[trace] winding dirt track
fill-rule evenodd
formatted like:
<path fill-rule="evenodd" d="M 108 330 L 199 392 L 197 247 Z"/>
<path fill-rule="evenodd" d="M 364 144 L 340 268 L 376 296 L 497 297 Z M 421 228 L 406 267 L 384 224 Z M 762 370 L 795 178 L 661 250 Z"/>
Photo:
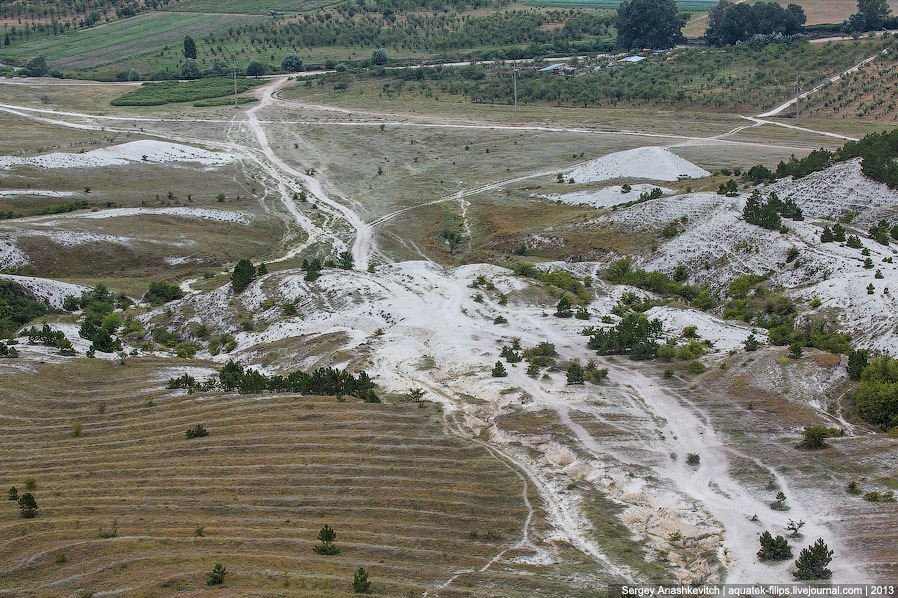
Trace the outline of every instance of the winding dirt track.
<path fill-rule="evenodd" d="M 754 557 L 756 530 L 746 519 L 765 506 L 730 476 L 729 465 L 733 454 L 716 435 L 705 416 L 684 398 L 674 394 L 624 365 L 608 364 L 613 379 L 629 386 L 634 394 L 643 399 L 646 415 L 666 418 L 672 436 L 669 448 L 681 454 L 702 451 L 702 467 L 696 471 L 681 464 L 656 469 L 656 473 L 698 503 L 727 529 L 727 546 L 731 548 L 730 581 L 757 581 L 760 574 L 766 579 L 788 580 L 786 572 L 760 568 Z M 228 123 L 235 127 L 247 126 L 257 147 L 244 146 L 237 142 L 191 138 L 157 133 L 153 135 L 178 141 L 224 147 L 257 165 L 276 181 L 281 200 L 298 225 L 310 233 L 336 237 L 335 230 L 317 233 L 292 202 L 291 191 L 305 187 L 327 212 L 350 227 L 353 233 L 352 251 L 357 268 L 363 271 L 376 248 L 372 228 L 415 208 L 402 208 L 368 223 L 344 203 L 327 194 L 321 180 L 286 163 L 272 148 L 266 127 L 291 121 L 262 121 L 257 115 L 277 101 L 274 94 L 288 82 L 284 76 L 262 88 L 261 103 L 244 112 L 247 120 L 207 121 Z M 465 311 L 467 286 L 439 271 L 411 266 L 394 274 L 378 275 L 378 282 L 390 297 L 418 296 L 429 311 L 439 306 L 442 317 L 430 324 L 438 333 L 458 340 L 482 335 L 484 325 Z M 519 458 L 500 444 L 490 442 L 488 447 L 519 472 L 526 473 L 527 481 L 538 491 L 551 520 L 579 550 L 619 578 L 632 579 L 631 572 L 617 564 L 597 546 L 545 478 L 546 473 Z M 99 122 L 198 122 L 202 120 L 99 116 L 0 104 L 1 111 L 50 124 L 95 130 L 110 128 Z M 469 124 L 388 122 L 393 126 L 464 127 L 627 135 L 714 144 L 745 144 L 720 136 L 703 138 L 628 131 L 611 132 L 577 128 L 527 127 Z M 525 340 L 537 342 L 548 337 L 566 350 L 565 358 L 587 355 L 581 339 L 547 330 L 536 314 L 516 313 L 516 331 Z M 548 408 L 552 408 L 586 450 L 599 457 L 609 449 L 572 419 L 564 399 L 545 394 L 535 382 L 530 390 Z M 431 379 L 429 387 L 456 411 L 463 402 L 461 385 Z M 457 200 L 550 172 L 543 172 L 500 181 L 434 200 L 430 203 Z M 385 375 L 405 371 L 410 381 L 421 383 L 406 361 L 384 356 L 379 366 Z M 792 517 L 799 516 L 809 521 L 808 531 L 831 537 L 809 509 L 793 502 Z M 529 543 L 529 521 L 534 508 L 527 502 L 530 513 L 523 526 L 519 547 Z M 858 573 L 846 564 L 837 572 L 844 581 L 859 579 Z M 382 123 L 318 123 L 294 121 L 308 125 L 369 126 Z M 754 120 L 756 126 L 770 123 L 759 119 L 783 111 L 787 104 Z M 442 587 L 472 570 L 466 569 L 457 571 Z M 480 346 L 468 346 L 461 340 L 458 348 L 473 351 Z M 499 552 L 484 568 L 499 560 L 503 553 Z M 771 471 L 785 489 L 786 481 Z"/>

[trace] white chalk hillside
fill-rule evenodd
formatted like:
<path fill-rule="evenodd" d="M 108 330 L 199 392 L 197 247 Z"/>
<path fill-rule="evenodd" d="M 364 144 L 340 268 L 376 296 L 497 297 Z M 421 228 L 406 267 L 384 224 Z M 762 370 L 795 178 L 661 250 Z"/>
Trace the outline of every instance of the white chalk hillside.
<path fill-rule="evenodd" d="M 805 216 L 827 218 L 841 218 L 852 212 L 855 216 L 854 222 L 867 225 L 874 224 L 882 218 L 894 220 L 895 210 L 898 205 L 898 190 L 890 189 L 887 185 L 867 178 L 861 171 L 861 158 L 838 164 L 822 171 L 813 173 L 794 181 L 791 177 L 778 182 L 769 189 L 775 190 L 782 199 L 791 198 L 803 208 Z"/>
<path fill-rule="evenodd" d="M 709 172 L 674 154 L 665 147 L 645 147 L 608 154 L 582 165 L 570 172 L 568 176 L 576 183 L 587 183 L 622 178 L 628 178 L 665 181 L 676 181 L 680 175 L 685 175 L 694 178 L 709 176 Z"/>
<path fill-rule="evenodd" d="M 80 153 L 56 152 L 32 157 L 0 156 L 0 168 L 8 168 L 21 165 L 49 168 L 83 168 L 124 165 L 135 163 L 152 163 L 193 162 L 208 166 L 219 166 L 233 161 L 237 158 L 232 154 L 210 151 L 185 145 L 152 140 L 141 140 Z"/>
<path fill-rule="evenodd" d="M 86 286 L 74 284 L 48 279 L 34 277 L 2 274 L 0 274 L 0 279 L 4 280 L 8 280 L 18 284 L 33 294 L 37 299 L 45 301 L 52 307 L 57 308 L 61 308 L 66 295 L 80 296 L 83 291 L 88 290 Z"/>

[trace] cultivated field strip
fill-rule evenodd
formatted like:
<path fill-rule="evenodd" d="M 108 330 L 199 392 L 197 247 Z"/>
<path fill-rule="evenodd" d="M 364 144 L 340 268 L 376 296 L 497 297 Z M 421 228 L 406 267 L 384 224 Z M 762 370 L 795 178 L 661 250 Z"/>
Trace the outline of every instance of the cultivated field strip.
<path fill-rule="evenodd" d="M 24 59 L 42 52 L 54 66 L 63 69 L 85 69 L 126 59 L 160 49 L 168 44 L 179 44 L 186 34 L 199 38 L 213 32 L 258 20 L 254 16 L 187 13 L 160 13 L 150 12 L 135 17 L 81 30 L 72 30 L 60 35 L 40 38 L 17 46 L 11 54 L 18 59 Z"/>
<path fill-rule="evenodd" d="M 447 435 L 437 406 L 365 404 L 357 400 L 285 395 L 245 396 L 229 393 L 190 395 L 164 389 L 154 360 L 129 361 L 124 365 L 96 360 L 83 360 L 39 367 L 37 372 L 10 372 L 2 378 L 0 477 L 3 491 L 15 484 L 23 493 L 27 478 L 34 478 L 39 514 L 34 520 L 21 519 L 14 502 L 5 502 L 0 518 L 0 596 L 68 596 L 80 591 L 119 591 L 122 595 L 167 596 L 178 590 L 207 591 L 204 574 L 220 561 L 231 571 L 219 595 L 350 595 L 352 571 L 360 565 L 370 569 L 378 595 L 420 595 L 441 585 L 457 571 L 472 570 L 435 595 L 490 595 L 499 587 L 505 595 L 533 595 L 527 577 L 499 562 L 480 574 L 494 556 L 518 543 L 528 510 L 522 499 L 523 482 L 515 472 L 478 445 Z M 318 530 L 327 522 L 337 529 L 341 555 L 322 558 L 311 551 Z M 540 579 L 541 595 L 564 593 L 565 579 Z M 211 432 L 208 437 L 186 441 L 184 431 L 200 422 Z M 79 436 L 71 433 L 75 424 L 83 426 Z M 539 508 L 533 527 L 542 526 Z"/>

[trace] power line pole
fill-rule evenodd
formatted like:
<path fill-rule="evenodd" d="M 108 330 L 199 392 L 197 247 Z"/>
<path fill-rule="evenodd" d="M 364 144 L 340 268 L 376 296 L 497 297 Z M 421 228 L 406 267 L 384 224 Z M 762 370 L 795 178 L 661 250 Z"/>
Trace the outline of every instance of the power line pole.
<path fill-rule="evenodd" d="M 798 69 L 796 71 L 796 125 L 798 125 L 800 117 L 800 79 L 799 77 L 800 73 Z"/>
<path fill-rule="evenodd" d="M 238 91 L 237 90 L 237 67 L 236 54 L 234 57 L 233 78 L 234 80 L 234 90 L 235 108 L 239 107 L 237 96 Z"/>
<path fill-rule="evenodd" d="M 514 112 L 517 112 L 517 104 L 518 106 L 517 97 L 517 71 L 516 60 L 513 63 L 513 71 L 514 93 Z"/>

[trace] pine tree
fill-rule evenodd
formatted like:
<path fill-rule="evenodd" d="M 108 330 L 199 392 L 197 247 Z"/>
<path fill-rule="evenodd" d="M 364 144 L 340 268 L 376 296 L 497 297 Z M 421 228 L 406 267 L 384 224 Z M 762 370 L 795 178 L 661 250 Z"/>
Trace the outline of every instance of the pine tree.
<path fill-rule="evenodd" d="M 744 347 L 746 351 L 757 351 L 760 345 L 760 342 L 752 332 L 746 339 L 744 343 Z"/>
<path fill-rule="evenodd" d="M 192 59 L 196 60 L 197 56 L 197 50 L 196 45 L 194 41 L 191 36 L 187 35 L 184 39 L 183 46 L 183 51 L 185 58 Z"/>
<path fill-rule="evenodd" d="M 336 538 L 336 532 L 329 525 L 325 524 L 323 528 L 318 532 L 317 538 L 320 543 L 312 548 L 318 554 L 331 556 L 339 553 L 341 550 L 332 543 Z"/>
<path fill-rule="evenodd" d="M 846 242 L 846 230 L 841 224 L 837 223 L 832 228 L 835 242 Z"/>
<path fill-rule="evenodd" d="M 760 560 L 785 560 L 792 557 L 792 552 L 785 537 L 779 536 L 773 538 L 769 531 L 764 531 L 760 536 L 759 540 L 762 548 L 758 551 L 757 555 Z"/>
<path fill-rule="evenodd" d="M 777 493 L 774 501 L 770 503 L 770 508 L 777 511 L 787 511 L 791 509 L 785 504 L 787 499 L 786 495 L 781 491 Z"/>
<path fill-rule="evenodd" d="M 241 259 L 236 265 L 233 273 L 231 277 L 234 290 L 237 293 L 242 292 L 250 283 L 256 274 L 256 270 L 249 260 Z"/>
<path fill-rule="evenodd" d="M 507 372 L 503 365 L 501 361 L 497 361 L 492 371 L 492 377 L 507 377 Z"/>
<path fill-rule="evenodd" d="M 504 346 L 500 353 L 500 357 L 505 359 L 509 363 L 517 363 L 523 360 L 522 359 L 521 355 L 515 352 L 512 348 L 508 346 Z"/>
<path fill-rule="evenodd" d="M 826 243 L 835 241 L 835 237 L 833 231 L 829 226 L 825 226 L 822 232 L 821 237 L 821 242 Z"/>
<path fill-rule="evenodd" d="M 27 492 L 18 497 L 17 501 L 21 511 L 21 517 L 30 519 L 35 517 L 39 508 L 32 494 Z"/>
<path fill-rule="evenodd" d="M 354 592 L 364 594 L 371 593 L 371 584 L 369 580 L 369 574 L 363 567 L 359 567 L 354 574 L 353 583 Z"/>
<path fill-rule="evenodd" d="M 223 584 L 227 571 L 225 567 L 219 563 L 214 566 L 211 572 L 207 575 L 207 579 L 206 583 L 210 586 Z"/>
<path fill-rule="evenodd" d="M 260 276 L 264 275 L 268 273 L 268 271 L 267 267 L 265 263 L 261 263 L 258 267 L 256 273 Z"/>
<path fill-rule="evenodd" d="M 570 299 L 567 298 L 567 296 L 563 295 L 558 302 L 556 308 L 555 317 L 564 318 L 569 318 L 573 315 L 571 310 L 572 305 Z"/>
<path fill-rule="evenodd" d="M 812 545 L 802 550 L 795 562 L 796 571 L 793 574 L 796 579 L 801 580 L 808 580 L 829 579 L 832 575 L 832 571 L 827 568 L 832 559 L 833 551 L 829 550 L 821 537 Z"/>
<path fill-rule="evenodd" d="M 338 256 L 337 261 L 337 267 L 341 269 L 348 270 L 353 269 L 354 265 L 354 259 L 351 251 L 346 250 L 341 252 Z"/>
<path fill-rule="evenodd" d="M 585 382 L 585 369 L 577 362 L 571 362 L 568 367 L 566 372 L 568 385 L 583 385 Z"/>
<path fill-rule="evenodd" d="M 17 501 L 18 499 L 18 489 L 14 486 L 12 486 L 8 491 L 8 500 L 11 501 Z"/>

